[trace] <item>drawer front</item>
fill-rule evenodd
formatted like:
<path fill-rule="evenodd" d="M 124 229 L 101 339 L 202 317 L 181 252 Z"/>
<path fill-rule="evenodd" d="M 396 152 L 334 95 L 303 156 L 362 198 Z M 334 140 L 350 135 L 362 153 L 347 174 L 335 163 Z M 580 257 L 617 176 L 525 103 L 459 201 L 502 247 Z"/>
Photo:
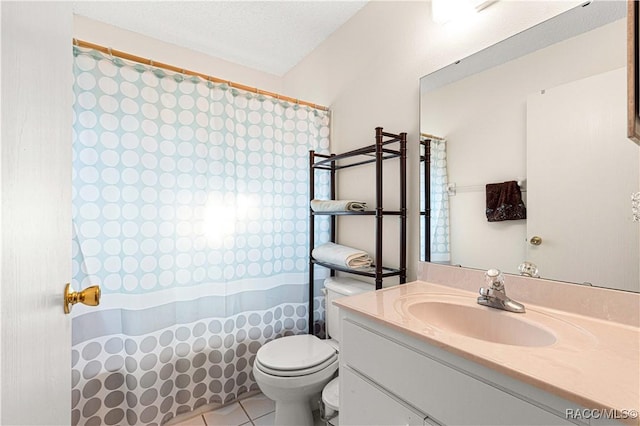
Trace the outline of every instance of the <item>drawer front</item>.
<path fill-rule="evenodd" d="M 343 323 L 343 337 L 341 343 L 341 356 L 343 363 L 415 407 L 428 414 L 444 424 L 458 425 L 572 425 L 569 421 L 484 382 L 448 366 L 407 346 L 386 338 L 377 333 L 361 327 L 346 319 Z"/>
<path fill-rule="evenodd" d="M 340 373 L 341 386 L 340 391 L 340 423 L 348 425 L 402 425 L 413 426 L 436 425 L 436 423 L 429 423 L 425 422 L 426 415 L 415 409 L 382 389 L 371 382 L 361 377 L 351 369 L 345 368 Z"/>

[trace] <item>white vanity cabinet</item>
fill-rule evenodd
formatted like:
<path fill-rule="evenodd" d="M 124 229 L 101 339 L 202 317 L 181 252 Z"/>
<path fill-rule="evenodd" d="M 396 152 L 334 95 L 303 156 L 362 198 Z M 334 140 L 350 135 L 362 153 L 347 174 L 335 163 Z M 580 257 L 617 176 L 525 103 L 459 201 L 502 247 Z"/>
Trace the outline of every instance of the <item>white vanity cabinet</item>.
<path fill-rule="evenodd" d="M 511 378 L 389 327 L 342 308 L 342 334 L 340 359 L 340 423 L 347 425 L 531 425 L 553 425 L 590 424 L 580 420 L 566 419 L 566 410 L 582 408 L 527 384 Z"/>
<path fill-rule="evenodd" d="M 346 400 L 353 404 L 352 409 L 345 412 L 340 411 L 340 424 L 349 425 L 398 425 L 417 426 L 428 425 L 439 426 L 434 422 L 430 423 L 427 415 L 403 401 L 374 382 L 367 379 L 353 370 L 347 368 L 340 373 L 341 384 L 347 395 Z"/>

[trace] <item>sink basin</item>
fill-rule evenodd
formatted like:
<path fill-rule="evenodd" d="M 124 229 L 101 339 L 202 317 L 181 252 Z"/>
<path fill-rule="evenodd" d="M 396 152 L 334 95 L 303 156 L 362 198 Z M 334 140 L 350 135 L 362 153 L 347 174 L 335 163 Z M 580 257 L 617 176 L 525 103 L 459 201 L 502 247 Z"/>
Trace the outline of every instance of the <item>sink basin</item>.
<path fill-rule="evenodd" d="M 429 326 L 443 331 L 490 342 L 508 345 L 534 347 L 550 346 L 556 342 L 556 337 L 553 332 L 542 326 L 518 316 L 528 314 L 517 314 L 479 306 L 430 300 L 413 303 L 409 303 L 402 308 L 406 313 Z"/>

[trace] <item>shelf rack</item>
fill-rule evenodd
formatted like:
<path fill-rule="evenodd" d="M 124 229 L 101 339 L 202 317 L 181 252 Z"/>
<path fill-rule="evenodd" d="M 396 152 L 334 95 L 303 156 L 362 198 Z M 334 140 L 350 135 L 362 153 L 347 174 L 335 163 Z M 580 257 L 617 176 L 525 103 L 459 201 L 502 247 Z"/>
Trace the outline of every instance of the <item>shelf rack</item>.
<path fill-rule="evenodd" d="M 329 212 L 315 212 L 310 208 L 309 295 L 309 333 L 313 334 L 314 288 L 314 266 L 318 265 L 331 269 L 330 275 L 335 277 L 335 272 L 339 271 L 366 277 L 374 278 L 376 290 L 382 288 L 384 278 L 398 276 L 400 285 L 406 283 L 407 243 L 407 147 L 407 133 L 396 134 L 384 132 L 382 127 L 376 127 L 375 132 L 375 144 L 353 150 L 340 154 L 319 154 L 312 150 L 309 157 L 310 177 L 310 201 L 315 198 L 315 171 L 325 171 L 330 173 L 330 199 L 336 199 L 336 183 L 338 170 L 375 163 L 375 181 L 376 201 L 374 210 L 353 212 L 349 211 Z M 375 216 L 375 246 L 373 267 L 353 269 L 338 265 L 326 263 L 313 258 L 312 253 L 315 246 L 315 216 L 330 216 L 330 241 L 335 243 L 337 239 L 336 232 L 336 217 L 341 216 Z M 385 216 L 398 216 L 400 224 L 399 235 L 400 243 L 398 268 L 383 267 L 383 228 Z M 399 210 L 385 210 L 383 206 L 383 162 L 391 159 L 399 159 Z"/>

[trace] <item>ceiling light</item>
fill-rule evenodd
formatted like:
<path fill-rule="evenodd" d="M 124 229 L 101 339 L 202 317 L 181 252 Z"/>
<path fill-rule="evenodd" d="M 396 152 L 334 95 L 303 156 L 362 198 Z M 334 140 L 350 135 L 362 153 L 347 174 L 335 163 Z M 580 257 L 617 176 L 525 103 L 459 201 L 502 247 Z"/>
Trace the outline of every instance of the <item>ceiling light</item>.
<path fill-rule="evenodd" d="M 470 16 L 496 2 L 498 0 L 431 0 L 432 10 L 432 20 L 437 23 L 443 24 L 447 22 Z"/>

